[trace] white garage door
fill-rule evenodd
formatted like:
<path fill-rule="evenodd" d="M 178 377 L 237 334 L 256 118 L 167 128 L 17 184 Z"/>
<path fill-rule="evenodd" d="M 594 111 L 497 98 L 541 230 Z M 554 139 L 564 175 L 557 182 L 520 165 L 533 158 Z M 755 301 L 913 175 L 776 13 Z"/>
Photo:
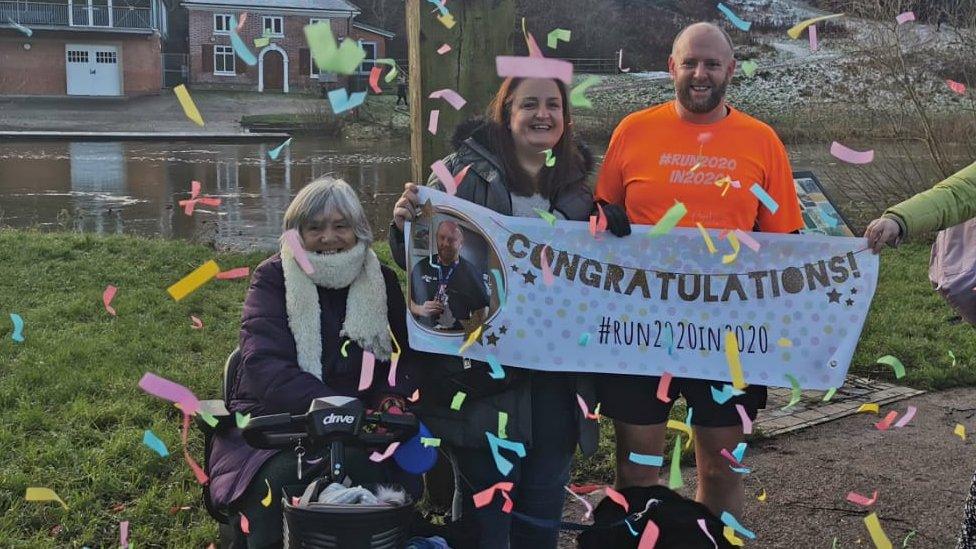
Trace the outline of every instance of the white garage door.
<path fill-rule="evenodd" d="M 67 95 L 99 96 L 114 96 L 121 95 L 121 73 L 117 48 L 114 46 L 67 44 L 66 52 Z"/>

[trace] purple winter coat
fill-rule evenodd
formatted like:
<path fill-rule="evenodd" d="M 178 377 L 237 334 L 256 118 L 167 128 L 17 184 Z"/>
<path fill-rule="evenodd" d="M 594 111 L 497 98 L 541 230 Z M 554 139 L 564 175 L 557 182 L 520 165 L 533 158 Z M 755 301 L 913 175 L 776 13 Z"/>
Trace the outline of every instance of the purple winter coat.
<path fill-rule="evenodd" d="M 341 341 L 339 335 L 345 317 L 348 288 L 332 289 L 317 287 L 321 314 L 322 340 L 322 382 L 298 366 L 296 344 L 288 323 L 285 298 L 285 284 L 281 257 L 277 253 L 260 264 L 253 273 L 243 309 L 240 337 L 241 362 L 231 386 L 227 408 L 230 413 L 239 412 L 255 416 L 282 413 L 299 414 L 307 411 L 313 398 L 338 395 L 359 397 L 369 407 L 384 395 L 410 396 L 419 385 L 416 357 L 407 344 L 405 300 L 395 275 L 388 267 L 381 266 L 386 286 L 389 324 L 402 350 L 398 366 L 396 387 L 388 387 L 389 362 L 376 360 L 374 378 L 369 390 L 358 391 L 362 350 L 354 341 L 346 346 L 346 358 L 340 354 Z M 261 466 L 279 450 L 252 449 L 244 440 L 239 429 L 234 428 L 214 439 L 209 465 L 211 497 L 217 506 L 226 506 L 241 496 Z"/>

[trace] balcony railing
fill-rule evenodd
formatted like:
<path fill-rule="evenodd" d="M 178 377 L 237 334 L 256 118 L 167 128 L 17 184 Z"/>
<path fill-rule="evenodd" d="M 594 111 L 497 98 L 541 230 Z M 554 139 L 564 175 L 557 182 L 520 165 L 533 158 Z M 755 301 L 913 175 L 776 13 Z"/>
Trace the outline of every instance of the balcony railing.
<path fill-rule="evenodd" d="M 13 0 L 0 0 L 0 25 L 11 21 L 28 27 L 41 26 L 128 29 L 154 29 L 151 8 L 125 6 L 121 7 L 97 6 L 77 3 L 71 6 L 64 4 L 19 1 Z"/>

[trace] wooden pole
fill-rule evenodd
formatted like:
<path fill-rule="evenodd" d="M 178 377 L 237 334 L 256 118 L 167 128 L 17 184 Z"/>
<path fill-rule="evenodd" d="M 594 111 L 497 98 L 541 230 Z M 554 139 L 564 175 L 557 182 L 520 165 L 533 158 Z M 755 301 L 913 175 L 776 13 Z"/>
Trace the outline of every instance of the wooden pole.
<path fill-rule="evenodd" d="M 413 181 L 422 184 L 430 173 L 429 165 L 451 152 L 450 138 L 457 124 L 470 117 L 483 114 L 501 81 L 495 70 L 495 56 L 513 54 L 516 32 L 515 0 L 459 0 L 446 4 L 456 23 L 450 30 L 436 17 L 441 13 L 427 0 L 407 0 L 406 9 L 408 43 L 409 81 L 409 101 L 411 121 L 411 176 Z M 453 89 L 468 101 L 459 112 L 442 100 L 428 99 L 431 92 L 446 88 Z M 428 132 L 430 110 L 440 110 L 437 135 Z M 451 51 L 441 56 L 437 51 L 444 44 L 451 45 Z"/>

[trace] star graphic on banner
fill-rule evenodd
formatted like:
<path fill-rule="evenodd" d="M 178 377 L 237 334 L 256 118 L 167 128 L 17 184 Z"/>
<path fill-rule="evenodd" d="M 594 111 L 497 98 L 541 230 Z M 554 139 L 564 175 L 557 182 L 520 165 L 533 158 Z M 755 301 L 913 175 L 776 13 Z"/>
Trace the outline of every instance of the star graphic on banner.
<path fill-rule="evenodd" d="M 434 208 L 430 200 L 428 199 L 421 208 L 420 217 L 427 219 L 432 219 L 434 214 Z"/>
<path fill-rule="evenodd" d="M 493 333 L 486 335 L 486 337 L 488 345 L 496 346 L 497 342 L 500 338 L 496 335 Z"/>
<path fill-rule="evenodd" d="M 533 284 L 534 286 L 535 279 L 538 277 L 534 273 L 529 272 L 523 273 L 521 274 L 524 278 L 524 282 L 527 284 Z"/>
<path fill-rule="evenodd" d="M 504 325 L 499 328 L 499 333 L 504 335 L 505 334 L 507 333 L 507 326 Z"/>
<path fill-rule="evenodd" d="M 519 272 L 518 266 L 516 264 L 512 264 L 511 267 L 512 271 L 515 272 Z"/>
<path fill-rule="evenodd" d="M 850 292 L 852 295 L 856 295 L 858 291 L 857 288 L 852 288 Z"/>
<path fill-rule="evenodd" d="M 845 302 L 845 304 L 849 307 L 853 305 L 854 303 L 854 301 L 852 299 L 848 298 Z"/>
<path fill-rule="evenodd" d="M 826 294 L 829 299 L 829 303 L 840 303 L 839 300 L 842 294 L 841 294 L 834 288 L 832 288 L 831 291 Z"/>

